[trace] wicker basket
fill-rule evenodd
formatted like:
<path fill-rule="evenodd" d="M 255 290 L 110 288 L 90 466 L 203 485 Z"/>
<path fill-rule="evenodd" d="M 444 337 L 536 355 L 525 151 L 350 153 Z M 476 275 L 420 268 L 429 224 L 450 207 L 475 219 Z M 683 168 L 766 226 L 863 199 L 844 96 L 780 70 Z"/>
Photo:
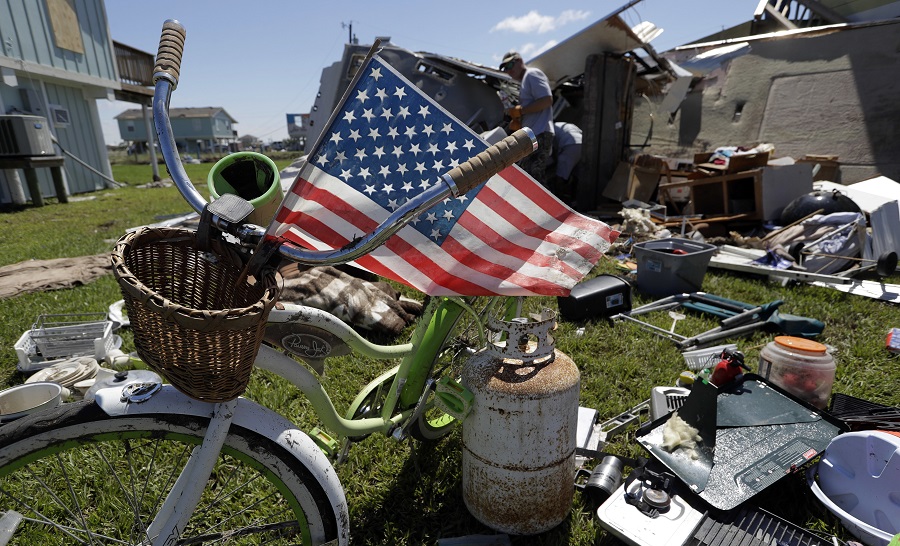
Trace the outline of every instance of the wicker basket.
<path fill-rule="evenodd" d="M 278 280 L 274 272 L 259 279 L 248 278 L 238 284 L 243 266 L 241 258 L 226 242 L 213 240 L 209 252 L 198 251 L 195 231 L 173 228 L 141 228 L 119 239 L 111 256 L 114 272 L 123 294 L 138 354 L 150 368 L 161 374 L 180 391 L 196 399 L 211 402 L 221 402 L 237 398 L 246 388 L 263 335 L 268 315 L 278 296 Z"/>

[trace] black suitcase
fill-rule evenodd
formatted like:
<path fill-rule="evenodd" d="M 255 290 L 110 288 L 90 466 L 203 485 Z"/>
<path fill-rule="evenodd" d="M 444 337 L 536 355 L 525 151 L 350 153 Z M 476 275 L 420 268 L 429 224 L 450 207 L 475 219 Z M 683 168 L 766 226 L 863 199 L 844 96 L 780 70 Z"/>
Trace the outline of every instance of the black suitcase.
<path fill-rule="evenodd" d="M 615 275 L 603 274 L 578 284 L 572 289 L 569 296 L 557 298 L 560 315 L 566 320 L 575 321 L 598 317 L 608 317 L 620 313 L 628 313 L 631 309 L 631 285 L 627 280 Z"/>

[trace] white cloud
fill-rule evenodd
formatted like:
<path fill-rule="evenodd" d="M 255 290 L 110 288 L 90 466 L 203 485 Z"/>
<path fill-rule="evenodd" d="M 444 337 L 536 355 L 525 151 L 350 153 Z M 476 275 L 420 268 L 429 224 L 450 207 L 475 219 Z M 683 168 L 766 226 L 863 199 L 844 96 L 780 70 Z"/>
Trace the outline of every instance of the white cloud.
<path fill-rule="evenodd" d="M 527 43 L 522 45 L 516 49 L 523 57 L 526 61 L 533 58 L 550 49 L 559 43 L 557 40 L 550 40 L 541 45 L 533 43 Z M 492 57 L 496 64 L 499 64 L 502 59 L 503 55 L 493 55 Z"/>
<path fill-rule="evenodd" d="M 543 15 L 533 10 L 522 16 L 514 17 L 509 17 L 496 24 L 490 31 L 509 31 L 521 33 L 534 33 L 541 34 L 553 31 L 570 23 L 586 19 L 590 14 L 590 12 L 579 10 L 565 10 L 559 16 L 555 17 L 547 15 Z"/>

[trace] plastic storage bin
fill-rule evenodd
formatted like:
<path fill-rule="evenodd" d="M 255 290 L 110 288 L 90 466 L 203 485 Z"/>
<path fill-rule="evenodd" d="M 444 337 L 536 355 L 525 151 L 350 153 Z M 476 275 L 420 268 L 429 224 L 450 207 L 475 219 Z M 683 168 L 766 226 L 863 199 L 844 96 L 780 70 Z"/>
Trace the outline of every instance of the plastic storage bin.
<path fill-rule="evenodd" d="M 831 395 L 835 374 L 836 365 L 832 356 L 828 353 L 825 345 L 808 339 L 788 336 L 777 336 L 760 351 L 760 356 L 758 374 L 797 397 L 820 409 L 826 409 Z"/>
<path fill-rule="evenodd" d="M 717 249 L 715 245 L 678 238 L 669 238 L 638 243 L 634 245 L 634 254 L 637 264 L 637 290 L 644 295 L 663 297 L 678 294 L 695 292 L 700 290 L 710 259 Z"/>

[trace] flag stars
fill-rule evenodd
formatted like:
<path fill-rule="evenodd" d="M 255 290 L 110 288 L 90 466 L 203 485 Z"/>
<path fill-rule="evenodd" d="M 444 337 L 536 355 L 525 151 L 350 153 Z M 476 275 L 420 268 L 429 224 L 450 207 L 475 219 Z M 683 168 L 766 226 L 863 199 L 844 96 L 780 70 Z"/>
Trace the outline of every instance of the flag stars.
<path fill-rule="evenodd" d="M 359 148 L 354 155 L 361 161 L 362 161 L 368 156 L 366 153 L 364 148 Z"/>
<path fill-rule="evenodd" d="M 431 125 L 425 125 L 422 132 L 428 136 L 429 138 L 435 132 Z"/>
<path fill-rule="evenodd" d="M 373 155 L 377 156 L 380 160 L 383 155 L 385 155 L 384 148 L 385 147 L 376 147 L 375 152 L 374 150 Z"/>
<path fill-rule="evenodd" d="M 364 111 L 362 115 L 367 121 L 371 123 L 372 118 L 376 117 L 375 116 L 371 109 L 364 109 Z"/>
<path fill-rule="evenodd" d="M 437 221 L 437 217 L 435 213 L 433 212 L 429 212 L 426 216 L 425 220 L 431 222 L 432 224 Z"/>
<path fill-rule="evenodd" d="M 408 171 L 408 169 L 405 164 L 401 163 L 402 164 L 399 164 L 397 168 L 397 172 L 401 174 L 401 176 L 405 176 L 405 175 Z"/>
<path fill-rule="evenodd" d="M 363 192 L 369 195 L 372 195 L 376 191 L 374 186 L 372 185 L 365 185 Z"/>
<path fill-rule="evenodd" d="M 403 99 L 403 98 L 406 94 L 405 88 L 401 87 L 396 87 L 394 92 L 394 96 L 398 97 L 398 99 Z"/>
<path fill-rule="evenodd" d="M 395 146 L 394 145 L 392 154 L 396 157 L 398 158 L 402 156 L 403 152 L 402 151 L 402 147 L 400 146 Z"/>
<path fill-rule="evenodd" d="M 377 139 L 381 137 L 379 130 L 376 128 L 372 128 L 369 130 L 369 134 L 368 136 L 373 139 Z"/>
<path fill-rule="evenodd" d="M 405 135 L 410 139 L 414 137 L 417 133 L 414 127 L 412 126 L 408 126 L 405 132 Z"/>
<path fill-rule="evenodd" d="M 383 76 L 381 73 L 381 68 L 379 67 L 374 67 L 371 73 L 371 77 L 377 82 Z"/>
<path fill-rule="evenodd" d="M 420 106 L 418 114 L 423 116 L 423 118 L 427 117 L 430 113 L 430 109 L 428 105 L 422 105 L 424 106 Z"/>
<path fill-rule="evenodd" d="M 362 89 L 358 91 L 356 99 L 359 101 L 363 103 L 369 98 L 368 95 L 367 91 L 364 89 Z"/>
<path fill-rule="evenodd" d="M 454 218 L 454 214 L 453 213 L 450 209 L 446 209 L 443 215 L 444 219 L 448 220 L 449 221 L 453 219 Z"/>
<path fill-rule="evenodd" d="M 386 178 L 390 175 L 391 171 L 387 165 L 383 165 L 379 170 L 379 174 L 380 174 Z"/>
<path fill-rule="evenodd" d="M 427 169 L 424 164 L 424 163 L 417 162 L 415 167 L 414 170 L 418 172 L 421 175 L 424 171 L 428 170 Z"/>
<path fill-rule="evenodd" d="M 355 142 L 362 138 L 359 132 L 360 131 L 356 129 L 352 129 L 354 130 L 351 130 L 349 136 L 347 137 L 354 140 L 354 142 Z"/>
<path fill-rule="evenodd" d="M 321 154 L 316 158 L 316 163 L 323 166 L 327 164 L 328 163 L 327 154 Z"/>
<path fill-rule="evenodd" d="M 410 114 L 408 107 L 404 106 L 401 106 L 398 112 L 398 117 L 402 117 L 405 120 Z"/>
<path fill-rule="evenodd" d="M 345 182 L 347 182 L 351 176 L 351 173 L 349 169 L 342 169 L 341 171 L 340 178 Z"/>
<path fill-rule="evenodd" d="M 355 120 L 357 119 L 354 114 L 352 110 L 349 110 L 344 113 L 343 119 L 349 123 L 351 123 Z"/>
<path fill-rule="evenodd" d="M 331 135 L 329 140 L 337 144 L 341 142 L 343 140 L 339 132 L 333 132 Z"/>
<path fill-rule="evenodd" d="M 414 189 L 414 188 L 411 182 L 407 181 L 406 181 L 401 188 L 404 191 L 408 193 Z"/>
<path fill-rule="evenodd" d="M 343 162 L 347 159 L 346 157 L 346 153 L 342 150 L 341 150 L 336 153 L 335 159 L 339 164 L 343 164 Z"/>
<path fill-rule="evenodd" d="M 397 128 L 393 126 L 389 128 L 387 135 L 393 138 L 395 138 L 400 135 L 399 134 Z"/>
<path fill-rule="evenodd" d="M 453 130 L 452 125 L 449 123 L 444 123 L 442 127 L 441 131 L 447 134 L 451 133 Z"/>
<path fill-rule="evenodd" d="M 467 151 L 471 151 L 474 147 L 474 143 L 472 139 L 467 139 L 464 144 L 463 146 Z"/>
<path fill-rule="evenodd" d="M 371 175 L 368 168 L 361 168 L 360 171 L 359 176 L 363 178 L 363 180 L 367 180 L 367 178 Z"/>
<path fill-rule="evenodd" d="M 424 179 L 422 179 L 420 185 L 420 187 L 424 190 L 428 189 L 431 185 L 428 180 Z"/>
<path fill-rule="evenodd" d="M 433 229 L 430 236 L 434 239 L 437 240 L 440 238 L 440 230 L 438 229 Z"/>
<path fill-rule="evenodd" d="M 446 148 L 447 151 L 452 154 L 456 151 L 457 151 L 457 147 L 456 142 L 452 141 L 448 141 Z"/>
<path fill-rule="evenodd" d="M 394 211 L 398 208 L 399 208 L 399 205 L 396 199 L 392 199 L 387 202 L 387 207 Z"/>
<path fill-rule="evenodd" d="M 382 88 L 378 88 L 375 94 L 377 97 L 383 101 L 383 100 L 388 97 L 386 91 Z"/>
<path fill-rule="evenodd" d="M 392 184 L 384 184 L 382 188 L 382 192 L 389 194 L 388 195 L 394 191 L 395 191 Z"/>
<path fill-rule="evenodd" d="M 417 153 L 421 153 L 420 147 L 418 143 L 417 143 L 410 145 L 410 149 L 409 151 L 415 156 L 419 154 Z"/>
<path fill-rule="evenodd" d="M 437 155 L 439 151 L 438 147 L 436 143 L 429 143 L 427 152 L 432 153 L 433 156 Z"/>
<path fill-rule="evenodd" d="M 379 115 L 384 118 L 386 119 L 384 120 L 390 120 L 393 116 L 391 109 L 383 109 L 382 113 Z"/>

